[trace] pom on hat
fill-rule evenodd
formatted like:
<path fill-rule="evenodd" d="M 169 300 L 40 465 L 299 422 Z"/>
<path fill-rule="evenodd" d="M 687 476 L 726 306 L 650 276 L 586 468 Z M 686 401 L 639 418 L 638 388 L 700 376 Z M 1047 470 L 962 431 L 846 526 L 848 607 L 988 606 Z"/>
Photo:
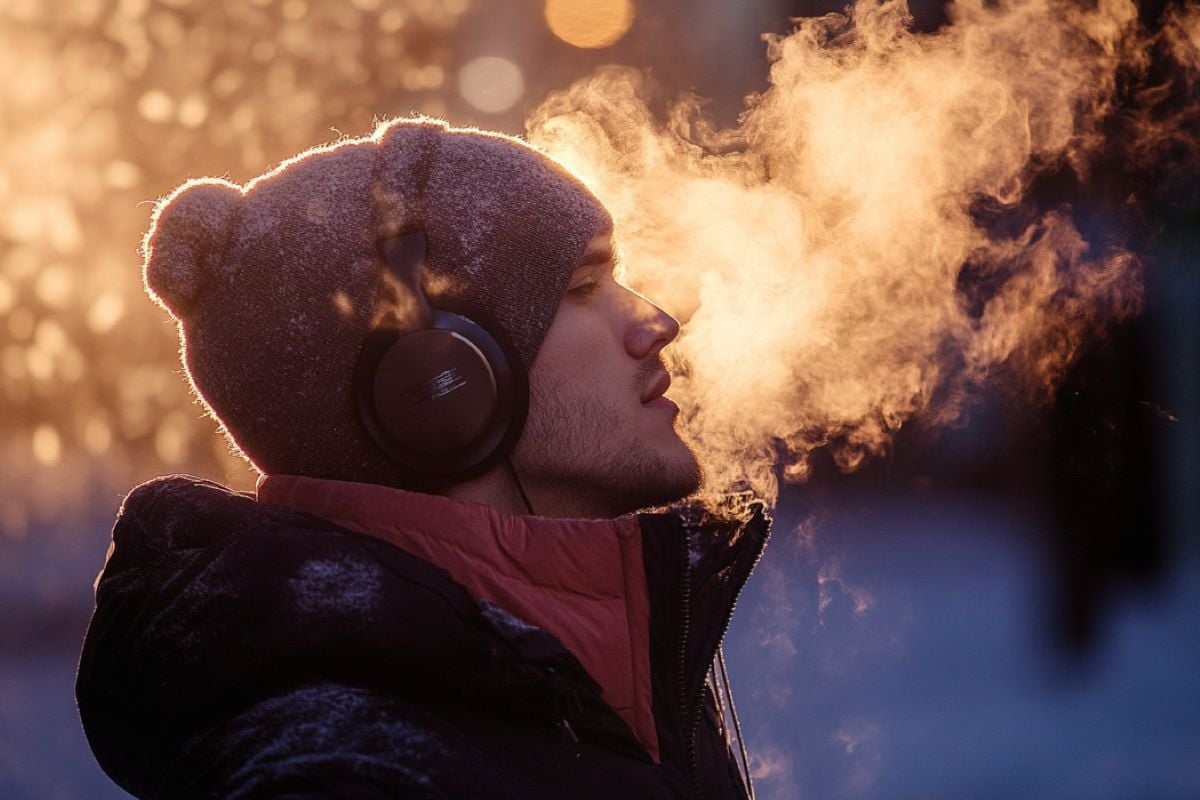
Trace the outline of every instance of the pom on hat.
<path fill-rule="evenodd" d="M 144 277 L 150 296 L 177 318 L 187 313 L 206 283 L 207 276 L 220 266 L 231 235 L 235 216 L 243 198 L 242 188 L 231 182 L 219 179 L 198 179 L 184 184 L 167 197 L 158 201 L 143 246 L 145 256 Z"/>

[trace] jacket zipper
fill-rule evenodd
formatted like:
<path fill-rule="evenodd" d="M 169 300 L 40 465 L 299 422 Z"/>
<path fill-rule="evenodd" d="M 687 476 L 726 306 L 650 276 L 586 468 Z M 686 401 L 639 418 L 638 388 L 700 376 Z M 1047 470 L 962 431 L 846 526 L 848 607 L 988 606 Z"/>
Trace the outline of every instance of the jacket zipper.
<path fill-rule="evenodd" d="M 686 762 L 692 798 L 699 800 L 702 796 L 696 742 L 696 720 L 688 700 L 686 668 L 686 655 L 690 629 L 690 596 L 691 592 L 690 547 L 689 536 L 686 526 L 681 526 L 680 566 L 681 570 L 680 588 L 681 592 L 680 631 L 677 664 L 677 682 L 684 732 Z"/>
<path fill-rule="evenodd" d="M 692 789 L 693 798 L 701 800 L 703 795 L 700 781 L 696 740 L 696 736 L 699 719 L 700 703 L 703 696 L 703 683 L 693 703 L 689 704 L 687 696 L 685 667 L 687 639 L 690 627 L 690 605 L 691 581 L 689 537 L 685 524 L 682 529 L 682 578 L 681 582 L 683 603 L 681 614 L 681 634 L 678 667 L 678 675 L 681 707 L 685 712 L 685 735 L 687 762 Z M 721 625 L 717 641 L 719 646 L 728 630 L 741 592 L 761 557 L 765 544 L 765 539 L 759 546 L 750 568 L 736 587 Z M 747 797 L 753 797 L 752 788 L 748 784 L 744 787 Z M 745 781 L 751 780 L 747 773 Z"/>

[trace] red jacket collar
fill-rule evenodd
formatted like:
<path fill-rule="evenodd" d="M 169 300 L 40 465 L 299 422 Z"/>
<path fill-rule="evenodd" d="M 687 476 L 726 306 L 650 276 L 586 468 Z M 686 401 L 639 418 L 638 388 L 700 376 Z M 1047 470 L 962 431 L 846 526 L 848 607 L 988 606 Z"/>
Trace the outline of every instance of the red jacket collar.
<path fill-rule="evenodd" d="M 603 689 L 603 696 L 634 732 L 656 762 L 660 756 L 653 713 L 649 656 L 649 609 L 639 521 L 632 515 L 610 520 L 568 520 L 504 514 L 490 507 L 376 485 L 277 475 L 259 478 L 257 490 L 259 502 L 282 505 L 311 513 L 351 530 L 383 539 L 446 570 L 476 598 L 487 600 L 517 616 L 552 633 L 569 648 Z"/>

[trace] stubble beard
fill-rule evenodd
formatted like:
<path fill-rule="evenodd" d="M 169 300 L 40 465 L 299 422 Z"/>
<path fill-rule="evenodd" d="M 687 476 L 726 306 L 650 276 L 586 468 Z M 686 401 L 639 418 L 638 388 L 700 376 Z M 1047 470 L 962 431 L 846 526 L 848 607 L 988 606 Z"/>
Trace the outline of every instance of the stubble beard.
<path fill-rule="evenodd" d="M 514 465 L 528 490 L 541 496 L 541 504 L 570 516 L 611 518 L 638 510 L 666 505 L 694 493 L 703 481 L 697 458 L 677 434 L 671 456 L 632 436 L 618 436 L 613 434 L 626 429 L 617 409 L 580 397 L 569 397 L 532 382 L 530 388 L 530 417 L 514 456 Z"/>

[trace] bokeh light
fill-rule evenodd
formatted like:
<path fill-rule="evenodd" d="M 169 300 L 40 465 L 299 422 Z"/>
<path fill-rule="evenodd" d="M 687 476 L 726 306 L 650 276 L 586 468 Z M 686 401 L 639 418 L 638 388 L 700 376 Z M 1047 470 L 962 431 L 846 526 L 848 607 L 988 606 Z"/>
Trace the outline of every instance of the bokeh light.
<path fill-rule="evenodd" d="M 52 425 L 43 423 L 34 430 L 32 440 L 33 453 L 39 462 L 48 465 L 56 464 L 61 454 L 61 440 L 57 430 Z"/>
<path fill-rule="evenodd" d="M 513 107 L 524 96 L 525 88 L 524 77 L 518 65 L 507 59 L 495 56 L 487 56 L 473 59 L 460 69 L 458 86 L 461 96 L 474 108 L 487 113 L 501 113 Z"/>
<path fill-rule="evenodd" d="M 243 182 L 300 150 L 350 132 L 367 132 L 377 116 L 414 112 L 445 114 L 446 79 L 460 64 L 450 42 L 469 4 L 464 0 L 360 0 L 332 3 L 298 0 L 206 3 L 189 0 L 136 0 L 53 3 L 23 1 L 0 4 L 0 71 L 12 78 L 0 83 L 0 448 L 0 482 L 12 490 L 12 508 L 0 508 L 2 534 L 16 537 L 32 526 L 88 512 L 88 491 L 124 488 L 167 469 L 214 475 L 241 489 L 252 485 L 253 475 L 194 403 L 180 369 L 174 324 L 145 297 L 140 274 L 140 238 L 148 225 L 153 200 L 190 177 L 221 174 Z"/>
<path fill-rule="evenodd" d="M 634 16 L 634 8 L 631 0 L 547 0 L 545 7 L 545 19 L 551 30 L 562 41 L 580 48 L 603 48 L 615 44 L 631 27 Z"/>

